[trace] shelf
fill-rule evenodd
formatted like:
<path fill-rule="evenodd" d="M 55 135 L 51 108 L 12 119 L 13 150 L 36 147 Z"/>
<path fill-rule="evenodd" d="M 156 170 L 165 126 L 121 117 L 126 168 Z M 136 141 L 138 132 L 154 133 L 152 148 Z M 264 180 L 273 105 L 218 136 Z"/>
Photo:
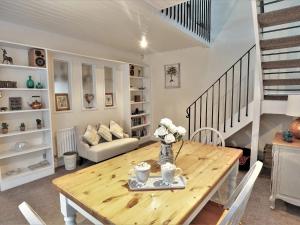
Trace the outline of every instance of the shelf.
<path fill-rule="evenodd" d="M 20 69 L 35 70 L 39 70 L 46 71 L 47 69 L 48 68 L 40 67 L 34 67 L 30 66 L 18 65 L 2 64 L 0 64 L 0 68 L 7 68 L 16 69 Z"/>
<path fill-rule="evenodd" d="M 133 130 L 141 128 L 148 126 L 150 126 L 150 123 L 145 123 L 147 124 L 143 124 L 131 127 L 131 130 Z"/>
<path fill-rule="evenodd" d="M 18 151 L 14 149 L 1 152 L 0 153 L 0 159 L 4 159 L 17 156 L 26 154 L 34 152 L 42 151 L 43 150 L 49 149 L 52 147 L 48 145 L 33 145 L 35 146 L 30 146 L 26 149 L 20 150 Z"/>
<path fill-rule="evenodd" d="M 136 91 L 146 91 L 146 89 L 142 89 L 134 88 L 130 88 L 130 91 L 133 91 L 131 92 Z"/>
<path fill-rule="evenodd" d="M 0 138 L 7 137 L 15 136 L 20 135 L 27 134 L 36 133 L 48 131 L 51 129 L 48 128 L 44 128 L 40 129 L 32 129 L 24 131 L 13 131 L 9 132 L 6 134 L 0 134 Z"/>
<path fill-rule="evenodd" d="M 36 169 L 30 170 L 32 169 L 27 168 L 23 168 L 23 171 L 20 173 L 11 175 L 7 175 L 3 174 L 2 176 L 2 180 L 16 179 L 17 178 L 28 175 L 40 172 L 41 171 L 52 168 L 52 166 L 50 165 L 45 165 L 47 166 L 40 167 Z"/>
<path fill-rule="evenodd" d="M 149 115 L 149 113 L 139 113 L 141 114 L 131 115 L 131 118 L 135 118 Z"/>
<path fill-rule="evenodd" d="M 31 88 L 33 89 L 29 88 L 0 88 L 0 91 L 48 91 L 48 89 L 41 89 Z"/>
<path fill-rule="evenodd" d="M 27 110 L 16 110 L 6 111 L 0 112 L 0 115 L 9 114 L 23 113 L 34 112 L 39 112 L 48 111 L 48 109 L 29 109 Z"/>
<path fill-rule="evenodd" d="M 147 79 L 147 77 L 144 77 L 140 76 L 142 77 L 133 76 L 129 76 L 131 80 L 132 79 Z"/>
<path fill-rule="evenodd" d="M 149 102 L 145 101 L 140 101 L 142 102 L 131 102 L 131 105 L 142 104 L 147 104 Z"/>

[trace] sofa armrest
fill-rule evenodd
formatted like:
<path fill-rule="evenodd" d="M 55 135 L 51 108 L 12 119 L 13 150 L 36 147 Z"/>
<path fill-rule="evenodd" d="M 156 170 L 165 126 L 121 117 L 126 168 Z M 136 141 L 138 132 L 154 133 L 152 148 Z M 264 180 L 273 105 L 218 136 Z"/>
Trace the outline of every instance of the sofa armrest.
<path fill-rule="evenodd" d="M 76 143 L 77 147 L 78 154 L 80 157 L 87 158 L 87 153 L 90 149 L 90 146 L 86 143 L 83 141 L 83 135 L 81 133 L 79 128 L 75 126 Z"/>

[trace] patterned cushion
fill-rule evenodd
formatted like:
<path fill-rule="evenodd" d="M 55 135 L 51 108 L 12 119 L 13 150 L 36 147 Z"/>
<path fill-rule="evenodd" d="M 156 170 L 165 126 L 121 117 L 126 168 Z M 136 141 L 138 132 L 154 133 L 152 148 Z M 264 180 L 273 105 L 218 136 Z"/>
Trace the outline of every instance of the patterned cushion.
<path fill-rule="evenodd" d="M 105 125 L 102 125 L 102 123 L 99 127 L 98 132 L 99 135 L 105 140 L 109 142 L 113 141 L 112 140 L 112 133 L 111 133 L 109 128 Z"/>
<path fill-rule="evenodd" d="M 115 136 L 118 138 L 124 138 L 124 135 L 123 128 L 114 121 L 110 121 L 110 132 Z"/>
<path fill-rule="evenodd" d="M 86 130 L 83 136 L 83 139 L 89 144 L 93 146 L 97 145 L 99 143 L 100 137 L 98 136 L 96 128 L 94 126 L 88 125 Z"/>

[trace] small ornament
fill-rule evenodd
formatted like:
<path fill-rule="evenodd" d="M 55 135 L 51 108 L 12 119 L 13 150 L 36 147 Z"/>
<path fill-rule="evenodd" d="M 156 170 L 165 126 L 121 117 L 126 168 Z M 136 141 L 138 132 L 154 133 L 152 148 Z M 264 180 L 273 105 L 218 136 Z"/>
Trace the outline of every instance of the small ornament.
<path fill-rule="evenodd" d="M 36 119 L 37 129 L 41 129 L 42 127 L 42 123 L 41 119 Z"/>
<path fill-rule="evenodd" d="M 29 76 L 29 78 L 26 83 L 27 88 L 34 88 L 34 81 L 32 80 L 32 76 Z"/>
<path fill-rule="evenodd" d="M 25 131 L 26 128 L 25 123 L 21 123 L 20 127 L 20 131 Z"/>
<path fill-rule="evenodd" d="M 40 83 L 42 82 L 38 82 L 36 85 L 36 88 L 39 89 L 43 89 L 44 85 L 43 87 L 43 84 Z"/>
<path fill-rule="evenodd" d="M 5 63 L 8 64 L 13 64 L 13 60 L 12 57 L 7 56 L 7 51 L 6 50 L 1 48 L 1 49 L 3 52 L 3 59 L 2 63 L 5 64 Z"/>
<path fill-rule="evenodd" d="M 2 128 L 2 134 L 7 134 L 8 132 L 8 124 L 4 122 L 1 124 Z"/>

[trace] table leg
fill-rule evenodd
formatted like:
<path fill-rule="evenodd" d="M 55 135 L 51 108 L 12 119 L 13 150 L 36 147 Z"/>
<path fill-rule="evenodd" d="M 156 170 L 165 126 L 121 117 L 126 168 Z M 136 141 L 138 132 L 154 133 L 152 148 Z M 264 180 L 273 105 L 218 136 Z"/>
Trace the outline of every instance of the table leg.
<path fill-rule="evenodd" d="M 236 187 L 237 182 L 237 178 L 239 167 L 239 161 L 237 161 L 233 166 L 232 171 L 229 176 L 228 179 L 228 184 L 227 182 L 228 188 L 228 197 L 227 195 L 228 199 L 233 193 Z"/>
<path fill-rule="evenodd" d="M 65 225 L 76 225 L 76 213 L 75 209 L 71 207 L 68 203 L 68 199 L 62 194 L 60 194 L 60 198 L 61 212 L 62 213 L 64 217 Z"/>

